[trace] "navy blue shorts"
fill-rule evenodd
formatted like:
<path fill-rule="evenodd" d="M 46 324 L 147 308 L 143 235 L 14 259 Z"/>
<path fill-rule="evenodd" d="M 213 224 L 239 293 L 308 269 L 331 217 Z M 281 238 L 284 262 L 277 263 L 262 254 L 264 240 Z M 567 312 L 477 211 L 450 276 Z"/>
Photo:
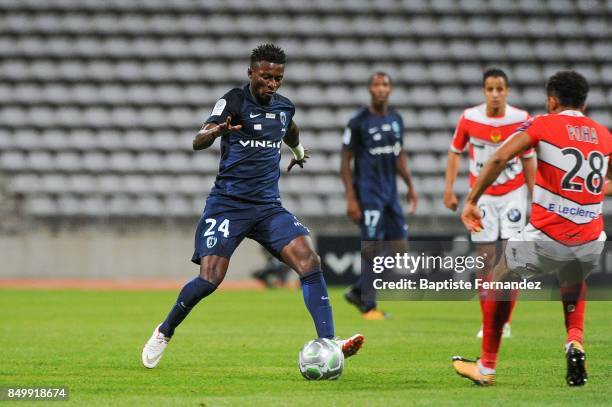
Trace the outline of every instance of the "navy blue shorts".
<path fill-rule="evenodd" d="M 401 206 L 397 200 L 393 200 L 392 203 L 372 202 L 366 202 L 360 203 L 362 213 L 362 217 L 360 221 L 361 241 L 379 241 L 384 240 L 388 241 L 395 240 L 406 240 L 408 237 L 408 227 L 405 220 Z"/>
<path fill-rule="evenodd" d="M 280 202 L 262 204 L 246 203 L 242 201 L 214 196 L 209 196 L 198 224 L 195 236 L 195 250 L 191 260 L 198 265 L 202 257 L 212 255 L 230 258 L 236 248 L 245 237 L 255 240 L 268 250 L 275 257 L 280 258 L 280 251 L 296 237 L 309 235 L 309 229 L 303 225 L 298 219 L 283 207 Z"/>

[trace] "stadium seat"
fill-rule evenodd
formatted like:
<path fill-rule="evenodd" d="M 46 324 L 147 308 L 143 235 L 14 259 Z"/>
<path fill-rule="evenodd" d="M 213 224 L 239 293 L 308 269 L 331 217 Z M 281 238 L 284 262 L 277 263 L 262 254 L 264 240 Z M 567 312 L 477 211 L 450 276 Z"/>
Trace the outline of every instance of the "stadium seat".
<path fill-rule="evenodd" d="M 546 81 L 541 71 L 538 66 L 530 65 L 526 65 L 518 64 L 513 71 L 512 75 L 509 79 L 512 87 L 514 87 L 514 83 L 517 82 L 521 83 L 523 85 L 541 85 Z"/>
<path fill-rule="evenodd" d="M 189 200 L 181 196 L 172 196 L 165 200 L 163 209 L 163 213 L 169 216 L 180 217 L 192 215 L 194 212 Z"/>
<path fill-rule="evenodd" d="M 126 152 L 121 151 L 112 153 L 109 158 L 109 169 L 114 172 L 121 173 L 132 171 L 136 168 L 136 161 L 133 154 Z"/>
<path fill-rule="evenodd" d="M 476 47 L 478 54 L 478 58 L 483 61 L 485 61 L 485 65 L 490 65 L 494 63 L 498 63 L 506 59 L 506 52 L 505 47 L 499 40 L 493 39 L 482 39 L 477 43 Z"/>
<path fill-rule="evenodd" d="M 438 92 L 438 96 L 439 104 L 443 106 L 450 107 L 459 106 L 461 102 L 464 102 L 465 92 L 461 89 L 455 86 L 449 86 L 441 88 Z"/>
<path fill-rule="evenodd" d="M 57 204 L 54 199 L 48 196 L 37 196 L 35 195 L 28 199 L 25 208 L 27 212 L 33 215 L 38 216 L 54 216 L 58 215 L 58 211 Z"/>
<path fill-rule="evenodd" d="M 58 174 L 46 174 L 41 177 L 39 190 L 51 194 L 66 194 L 69 190 L 68 179 L 64 175 Z"/>
<path fill-rule="evenodd" d="M 40 179 L 37 175 L 26 173 L 16 175 L 13 179 L 9 187 L 11 192 L 22 195 L 32 195 L 38 193 L 41 189 L 41 184 Z"/>
<path fill-rule="evenodd" d="M 424 107 L 435 107 L 439 105 L 438 96 L 436 90 L 432 87 L 426 87 L 422 86 L 413 88 L 410 93 L 410 105 L 417 107 L 423 106 Z"/>
<path fill-rule="evenodd" d="M 83 160 L 83 169 L 90 172 L 95 173 L 106 171 L 110 170 L 110 165 L 108 159 L 108 155 L 102 152 L 89 151 L 84 153 Z"/>
<path fill-rule="evenodd" d="M 0 151 L 5 151 L 11 149 L 16 145 L 15 140 L 13 136 L 13 132 L 9 129 L 1 129 L 0 127 Z"/>
<path fill-rule="evenodd" d="M 107 205 L 108 213 L 113 216 L 123 217 L 123 216 L 131 216 L 134 212 L 134 204 L 132 200 L 125 195 L 121 194 L 113 195 L 109 200 Z"/>
<path fill-rule="evenodd" d="M 96 186 L 100 193 L 109 194 L 115 194 L 120 192 L 124 192 L 123 181 L 123 177 L 116 175 L 102 175 L 97 177 L 97 181 Z"/>
<path fill-rule="evenodd" d="M 562 51 L 565 57 L 569 61 L 587 61 L 593 59 L 593 54 L 590 47 L 588 43 L 584 41 L 569 41 L 563 43 Z"/>
<path fill-rule="evenodd" d="M 437 159 L 434 155 L 430 154 L 420 154 L 411 156 L 410 162 L 411 168 L 415 173 L 427 174 L 436 173 L 438 169 Z"/>
<path fill-rule="evenodd" d="M 441 40 L 426 39 L 422 41 L 419 45 L 418 50 L 418 54 L 422 56 L 425 60 L 430 61 L 442 61 L 447 59 L 449 55 L 448 49 L 445 42 Z"/>
<path fill-rule="evenodd" d="M 430 151 L 429 146 L 429 140 L 425 133 L 415 131 L 411 131 L 404 136 L 404 150 L 412 154 L 413 153 L 427 152 Z M 409 163 L 410 167 L 412 165 Z"/>
<path fill-rule="evenodd" d="M 35 171 L 45 172 L 46 171 L 50 171 L 55 169 L 57 164 L 52 154 L 46 151 L 34 151 L 27 154 L 25 167 Z"/>
<path fill-rule="evenodd" d="M 372 72 L 368 64 L 356 62 L 356 63 L 351 62 L 344 65 L 343 72 L 343 76 L 347 82 L 361 85 L 366 84 Z"/>
<path fill-rule="evenodd" d="M 441 110 L 425 109 L 420 112 L 419 117 L 419 121 L 422 127 L 430 129 L 436 129 L 449 127 L 448 126 L 446 117 Z"/>
<path fill-rule="evenodd" d="M 77 174 L 69 177 L 67 181 L 68 185 L 68 190 L 72 192 L 85 195 L 90 194 L 95 194 L 97 191 L 97 181 L 94 176 L 90 175 Z"/>
<path fill-rule="evenodd" d="M 474 47 L 472 42 L 467 40 L 460 40 L 451 42 L 449 48 L 449 53 L 453 58 L 454 60 L 463 61 L 469 61 L 478 58 L 478 52 Z M 456 72 L 456 68 L 454 71 Z"/>
<path fill-rule="evenodd" d="M 318 216 L 322 213 L 325 213 L 326 206 L 323 200 L 314 196 L 303 196 L 300 201 L 299 212 L 304 216 Z"/>
<path fill-rule="evenodd" d="M 122 186 L 125 192 L 137 195 L 145 194 L 151 190 L 151 185 L 150 178 L 142 175 L 131 175 L 123 177 Z"/>
<path fill-rule="evenodd" d="M 60 152 L 56 155 L 55 160 L 54 168 L 62 171 L 69 172 L 76 172 L 82 169 L 81 156 L 75 152 L 65 151 L 64 152 Z"/>

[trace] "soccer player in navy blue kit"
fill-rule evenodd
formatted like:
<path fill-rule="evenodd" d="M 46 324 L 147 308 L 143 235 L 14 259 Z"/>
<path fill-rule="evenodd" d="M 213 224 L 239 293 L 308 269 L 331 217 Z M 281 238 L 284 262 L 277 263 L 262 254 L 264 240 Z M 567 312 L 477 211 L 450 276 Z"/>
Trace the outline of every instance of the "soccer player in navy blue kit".
<path fill-rule="evenodd" d="M 368 88 L 371 96 L 370 105 L 359 109 L 350 120 L 344 132 L 341 159 L 341 177 L 346 191 L 347 211 L 349 218 L 360 225 L 361 241 L 405 241 L 408 236 L 408 228 L 399 201 L 395 176 L 400 176 L 408 187 L 407 200 L 410 204 L 409 214 L 416 210 L 417 197 L 408 168 L 406 156 L 403 152 L 403 135 L 404 127 L 402 117 L 387 105 L 391 89 L 391 79 L 387 73 L 377 72 L 371 76 Z M 367 266 L 362 258 L 362 273 L 356 283 L 346 292 L 345 299 L 356 306 L 366 320 L 383 320 L 388 316 L 377 308 L 375 293 L 364 270 Z M 354 161 L 353 170 L 350 165 Z"/>
<path fill-rule="evenodd" d="M 286 57 L 283 50 L 273 44 L 264 44 L 253 50 L 248 70 L 249 84 L 230 90 L 216 103 L 209 117 L 193 142 L 194 150 L 206 149 L 212 145 L 215 139 L 221 138 L 221 157 L 218 174 L 197 227 L 195 238 L 195 249 L 192 261 L 200 266 L 200 274 L 185 285 L 165 320 L 157 326 L 142 351 L 142 361 L 145 367 L 152 368 L 157 365 L 176 328 L 200 300 L 213 293 L 225 277 L 232 253 L 245 237 L 255 240 L 297 272 L 300 276 L 305 304 L 313 319 L 318 337 L 334 339 L 347 358 L 354 355 L 364 343 L 364 337 L 358 334 L 344 340 L 335 337 L 332 311 L 318 255 L 314 251 L 308 228 L 281 205 L 278 184 L 280 173 L 280 150 L 283 141 L 290 147 L 294 155 L 288 167 L 288 172 L 295 165 L 302 167 L 308 157 L 299 139 L 299 130 L 293 119 L 295 108 L 290 100 L 276 93 L 282 82 Z"/>

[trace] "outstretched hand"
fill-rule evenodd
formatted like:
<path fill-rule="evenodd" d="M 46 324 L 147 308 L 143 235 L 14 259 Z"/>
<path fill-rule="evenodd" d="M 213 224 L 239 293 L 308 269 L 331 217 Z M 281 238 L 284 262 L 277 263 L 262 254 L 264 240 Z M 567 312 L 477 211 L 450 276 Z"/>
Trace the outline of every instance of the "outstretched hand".
<path fill-rule="evenodd" d="M 225 122 L 222 123 L 216 126 L 217 127 L 213 130 L 215 131 L 215 136 L 218 136 L 223 135 L 229 132 L 240 130 L 243 126 L 239 124 L 234 126 L 231 125 L 231 117 L 228 116 Z"/>
<path fill-rule="evenodd" d="M 309 153 L 308 155 L 309 150 L 305 149 L 304 152 L 304 157 L 300 160 L 298 160 L 294 157 L 293 156 L 287 168 L 288 173 L 292 169 L 294 165 L 299 165 L 302 169 L 306 161 L 306 159 L 310 158 Z"/>

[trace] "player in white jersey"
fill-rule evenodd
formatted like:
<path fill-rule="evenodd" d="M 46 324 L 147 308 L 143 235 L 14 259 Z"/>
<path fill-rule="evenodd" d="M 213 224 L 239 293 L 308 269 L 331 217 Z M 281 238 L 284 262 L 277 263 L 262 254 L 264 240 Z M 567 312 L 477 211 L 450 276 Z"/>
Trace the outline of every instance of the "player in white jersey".
<path fill-rule="evenodd" d="M 452 190 L 459 171 L 460 155 L 469 142 L 470 163 L 469 174 L 471 187 L 483 166 L 505 140 L 516 131 L 519 126 L 530 117 L 527 112 L 507 104 L 506 99 L 509 92 L 508 78 L 503 70 L 496 68 L 490 68 L 483 73 L 483 89 L 485 103 L 465 110 L 460 118 L 452 140 L 448 156 L 444 197 L 444 205 L 453 211 L 457 211 L 458 199 Z M 471 234 L 471 240 L 478 244 L 479 255 L 486 257 L 485 270 L 492 270 L 498 256 L 497 243 L 500 239 L 504 248 L 505 241 L 524 227 L 527 215 L 527 192 L 532 190 L 535 174 L 534 150 L 530 149 L 521 156 L 511 160 L 497 179 L 485 192 L 478 202 L 478 206 L 483 216 L 482 222 L 484 227 L 481 231 Z M 504 336 L 510 337 L 510 326 L 508 322 L 505 327 Z M 481 311 L 484 304 L 483 291 L 480 295 Z M 477 337 L 482 337 L 482 329 L 478 332 Z"/>

